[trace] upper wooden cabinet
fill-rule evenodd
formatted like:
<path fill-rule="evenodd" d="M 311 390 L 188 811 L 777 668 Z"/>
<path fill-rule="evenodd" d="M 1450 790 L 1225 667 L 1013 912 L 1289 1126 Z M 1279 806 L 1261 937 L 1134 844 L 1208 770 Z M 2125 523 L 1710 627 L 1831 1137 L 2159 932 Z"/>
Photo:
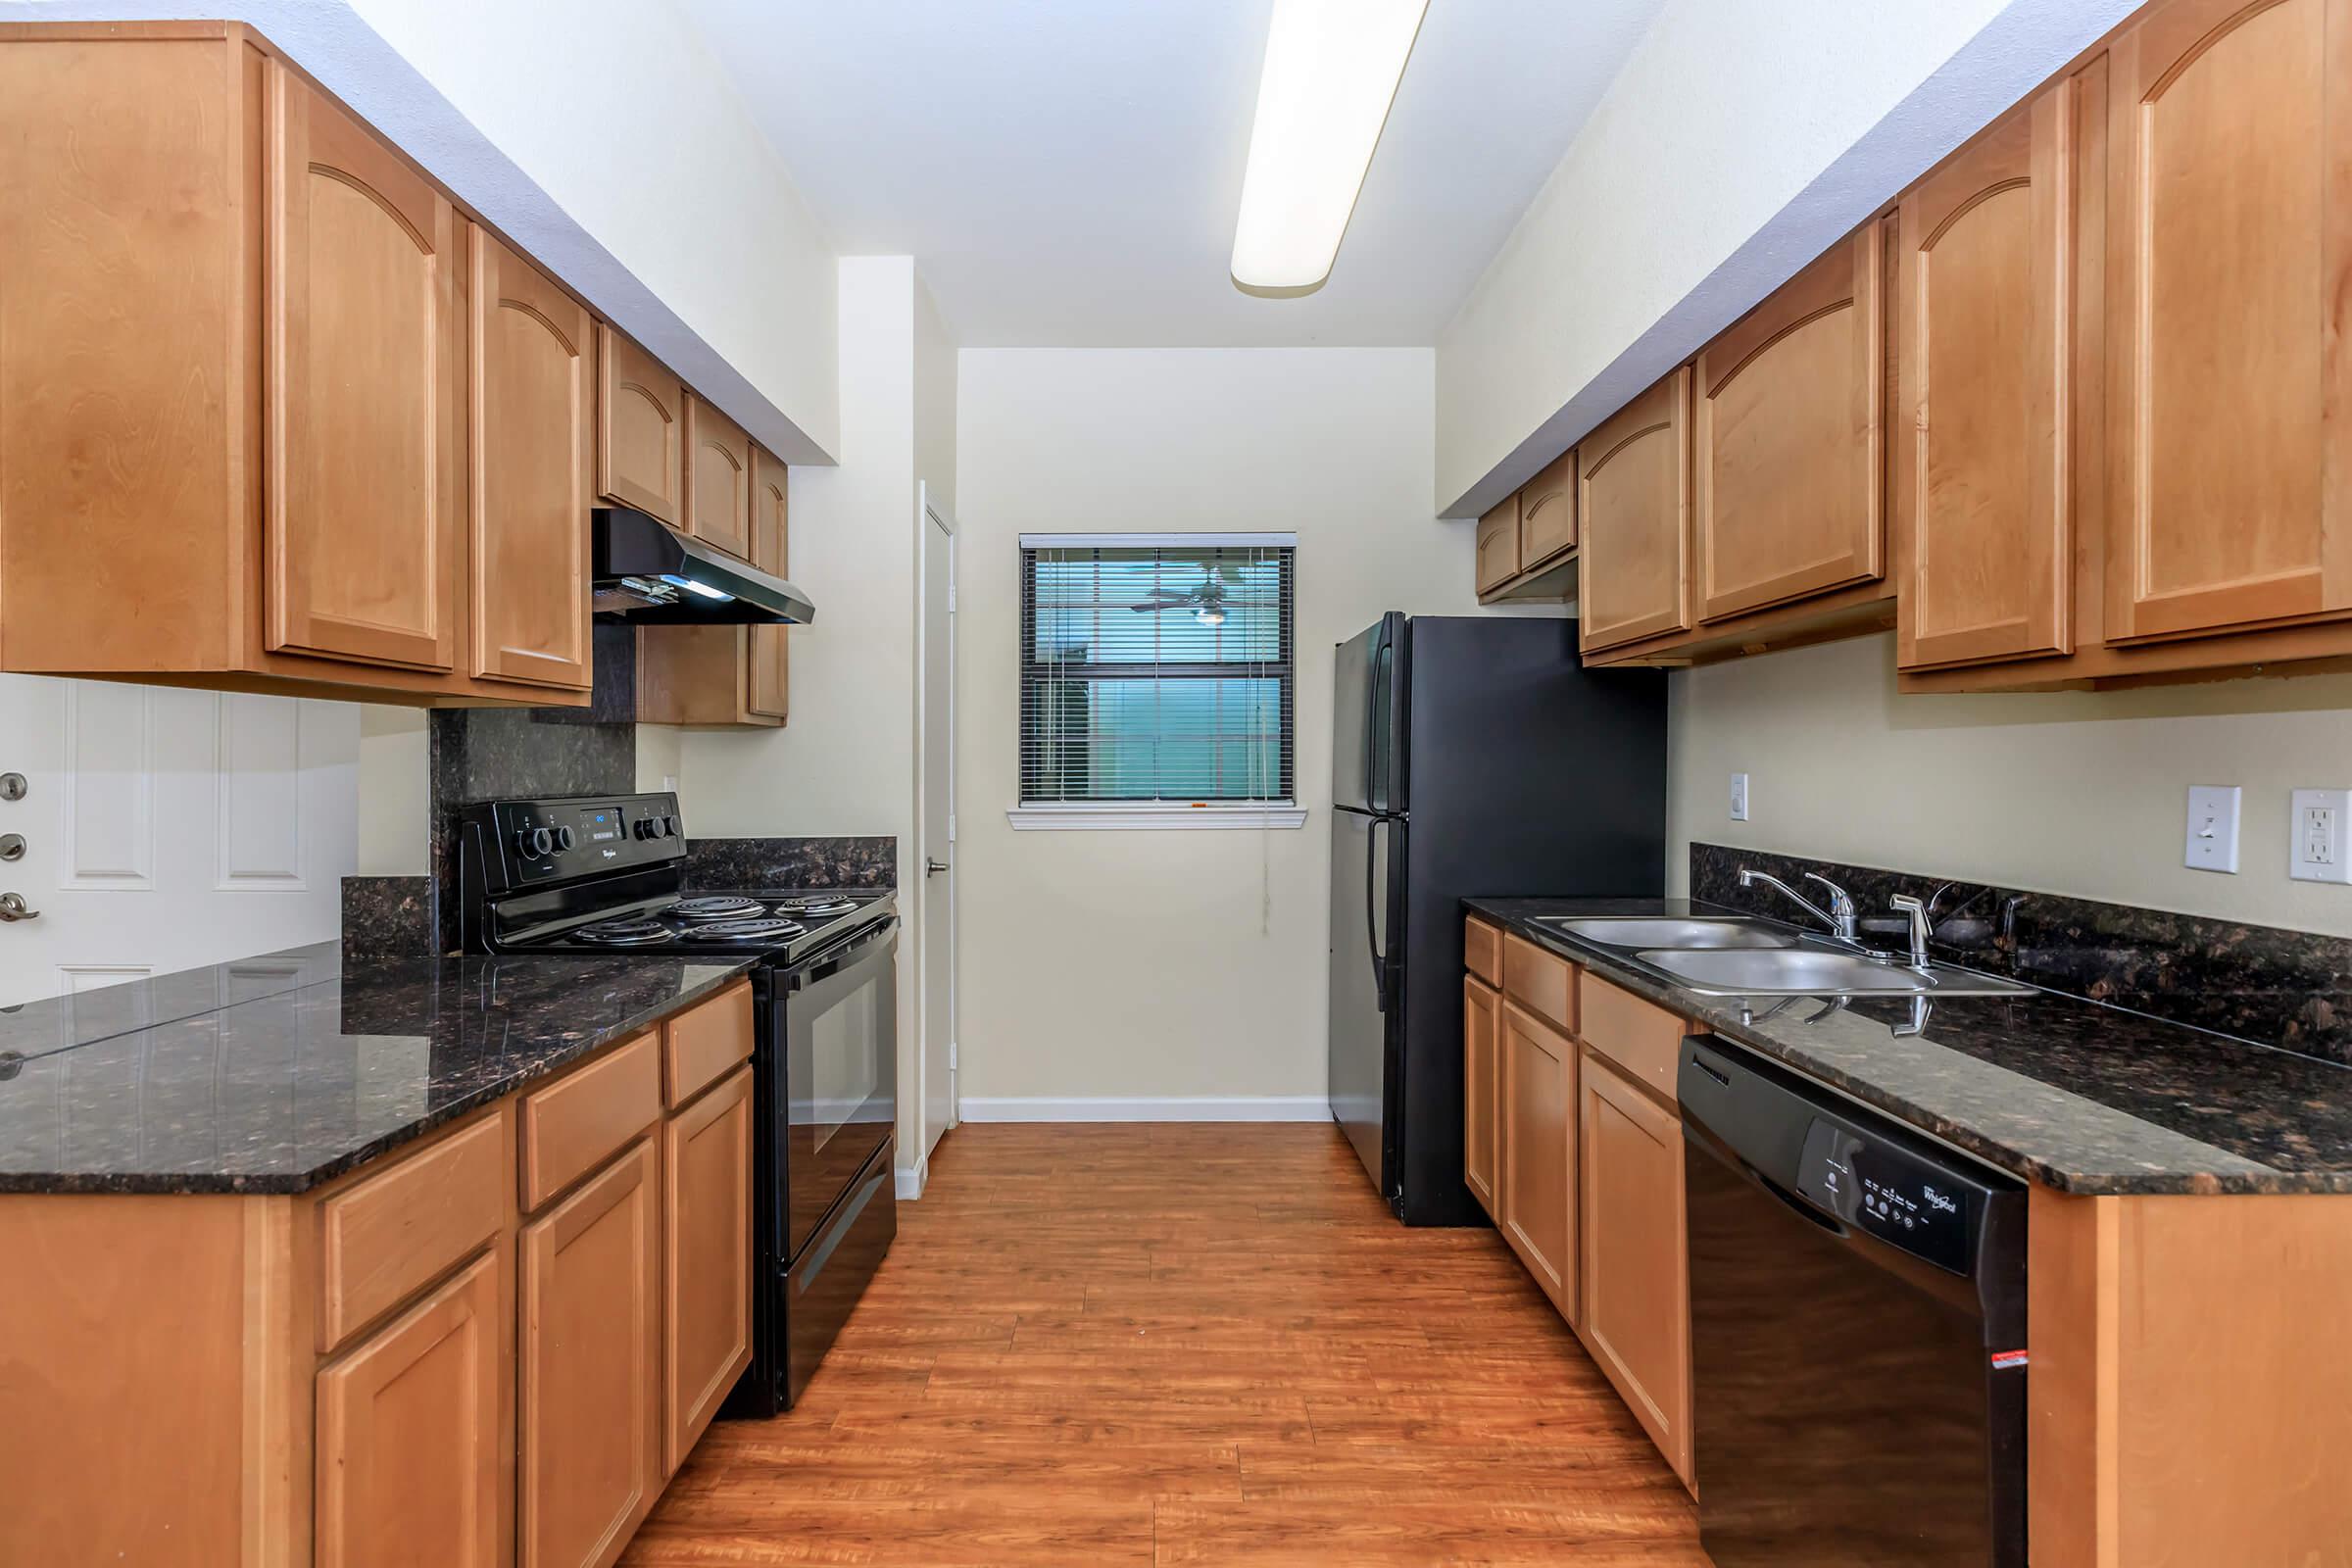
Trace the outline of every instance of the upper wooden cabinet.
<path fill-rule="evenodd" d="M 753 450 L 754 463 L 752 564 L 780 578 L 788 575 L 788 477 L 786 464 L 755 444 Z M 751 714 L 783 722 L 789 714 L 789 637 L 784 626 L 759 626 L 748 629 L 750 674 L 747 707 Z"/>
<path fill-rule="evenodd" d="M 458 220 L 453 205 L 386 146 L 281 64 L 271 63 L 268 84 L 269 242 L 266 348 L 267 584 L 270 649 L 449 670 L 458 642 L 461 507 L 464 493 Z"/>
<path fill-rule="evenodd" d="M 2352 4 L 2344 0 L 2173 0 L 2119 36 L 2112 48 L 2108 309 L 2109 489 L 2107 641 L 2176 638 L 2352 612 L 2352 458 L 2344 422 L 2352 414 L 2352 353 L 2344 352 L 2346 275 L 2352 269 L 2352 108 L 2344 89 L 2352 64 Z"/>
<path fill-rule="evenodd" d="M 747 561 L 751 556 L 753 496 L 752 442 L 745 430 L 690 390 L 686 395 L 684 500 L 687 531 L 713 547 Z"/>
<path fill-rule="evenodd" d="M 1928 176 L 1904 200 L 1899 213 L 1897 363 L 1903 422 L 1893 452 L 1896 525 L 1909 541 L 1909 571 L 1898 598 L 1899 662 L 1908 668 L 2064 653 L 2069 646 L 2068 584 L 2072 554 L 2070 476 L 2073 247 L 2069 192 L 2074 157 L 2076 87 L 2070 79 L 2046 89 Z"/>
<path fill-rule="evenodd" d="M 1515 492 L 1480 517 L 1476 528 L 1475 588 L 1483 595 L 1499 587 L 1517 573 L 1520 567 L 1519 495 Z"/>
<path fill-rule="evenodd" d="M 1690 480 L 1690 369 L 1677 369 L 1590 434 L 1578 448 L 1581 521 L 1580 645 L 1588 654 L 1688 630 L 1691 624 L 1689 568 Z"/>
<path fill-rule="evenodd" d="M 712 626 L 648 626 L 639 631 L 638 715 L 639 721 L 702 726 L 781 727 L 789 714 L 789 630 L 781 625 Z M 781 577 L 788 567 L 788 489 L 786 465 L 747 438 L 751 474 L 751 564 Z"/>
<path fill-rule="evenodd" d="M 1693 565 L 1697 618 L 1705 623 L 1878 579 L 1883 574 L 1882 473 L 1886 367 L 1881 284 L 1884 239 L 1874 221 L 1813 263 L 1700 352 L 1695 365 Z"/>
<path fill-rule="evenodd" d="M 600 497 L 615 504 L 635 508 L 675 526 L 685 519 L 685 389 L 678 377 L 639 346 L 605 322 L 598 326 L 599 368 L 595 484 Z"/>
<path fill-rule="evenodd" d="M 473 480 L 471 484 L 475 675 L 579 689 L 590 685 L 589 470 L 592 409 L 590 314 L 557 285 L 490 233 L 472 224 L 471 325 Z"/>
<path fill-rule="evenodd" d="M 1572 448 L 1537 474 L 1519 491 L 1520 567 L 1524 570 L 1541 566 L 1578 545 L 1577 454 Z"/>
<path fill-rule="evenodd" d="M 508 569 L 516 544 L 551 543 L 533 414 L 469 419 L 473 369 L 507 387 L 562 372 L 553 360 L 516 359 L 510 330 L 468 355 L 471 291 L 464 214 L 414 166 L 242 26 L 218 23 L 0 24 L 0 668 L 402 702 L 584 704 L 587 680 L 578 611 L 557 616 L 546 580 Z M 469 545 L 469 465 L 511 486 L 476 503 Z M 474 545 L 499 571 L 477 582 Z"/>

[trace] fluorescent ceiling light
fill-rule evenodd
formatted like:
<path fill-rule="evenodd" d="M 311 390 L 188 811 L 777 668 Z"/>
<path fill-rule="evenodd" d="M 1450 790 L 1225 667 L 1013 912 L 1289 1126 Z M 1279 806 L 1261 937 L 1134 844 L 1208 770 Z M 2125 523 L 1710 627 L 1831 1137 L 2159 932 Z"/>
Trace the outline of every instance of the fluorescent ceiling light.
<path fill-rule="evenodd" d="M 1313 292 L 1329 275 L 1429 0 L 1275 0 L 1232 255 L 1231 274 L 1236 285 L 1252 294 L 1290 296 Z"/>

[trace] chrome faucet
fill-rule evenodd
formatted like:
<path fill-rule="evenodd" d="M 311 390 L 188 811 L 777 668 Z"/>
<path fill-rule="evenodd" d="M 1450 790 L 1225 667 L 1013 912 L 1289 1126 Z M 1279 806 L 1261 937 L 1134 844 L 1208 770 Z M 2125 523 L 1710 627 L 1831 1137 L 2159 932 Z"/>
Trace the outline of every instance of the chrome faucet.
<path fill-rule="evenodd" d="M 1930 947 L 1931 926 L 1927 903 L 1912 895 L 1895 895 L 1890 900 L 1890 905 L 1908 918 L 1909 966 L 1924 973 L 1931 967 Z"/>
<path fill-rule="evenodd" d="M 1858 923 L 1855 904 L 1847 893 L 1825 876 L 1812 872 L 1803 873 L 1805 879 L 1817 882 L 1828 892 L 1829 906 L 1826 910 L 1786 883 L 1769 873 L 1742 867 L 1738 874 L 1740 886 L 1746 888 L 1760 882 L 1778 890 L 1828 926 L 1839 940 L 1849 944 L 1856 944 Z"/>

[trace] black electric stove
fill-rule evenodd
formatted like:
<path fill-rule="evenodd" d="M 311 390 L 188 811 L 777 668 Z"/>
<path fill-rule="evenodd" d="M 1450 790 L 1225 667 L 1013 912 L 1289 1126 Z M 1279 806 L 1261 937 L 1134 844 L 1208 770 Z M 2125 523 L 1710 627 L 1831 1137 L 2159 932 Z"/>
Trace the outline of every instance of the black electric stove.
<path fill-rule="evenodd" d="M 720 1413 L 733 1416 L 771 1415 L 791 1406 L 895 1236 L 896 903 L 888 890 L 705 890 L 686 887 L 684 830 L 673 794 L 489 802 L 463 808 L 460 826 L 461 931 L 467 952 L 645 954 L 668 957 L 755 958 L 754 1152 L 756 1283 L 752 1362 Z"/>

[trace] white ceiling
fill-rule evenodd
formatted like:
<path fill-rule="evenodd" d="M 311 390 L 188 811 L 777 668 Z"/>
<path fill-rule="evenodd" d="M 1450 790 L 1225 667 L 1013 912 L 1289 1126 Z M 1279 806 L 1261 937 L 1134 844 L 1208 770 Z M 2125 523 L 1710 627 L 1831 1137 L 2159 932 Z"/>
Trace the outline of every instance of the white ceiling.
<path fill-rule="evenodd" d="M 1317 295 L 1281 301 L 1245 296 L 1229 282 L 1227 266 L 1271 0 L 684 0 L 841 254 L 912 254 L 957 338 L 967 344 L 1054 346 L 1428 345 L 1454 312 L 1663 3 L 1651 0 L 1433 0 L 1331 280 Z"/>

